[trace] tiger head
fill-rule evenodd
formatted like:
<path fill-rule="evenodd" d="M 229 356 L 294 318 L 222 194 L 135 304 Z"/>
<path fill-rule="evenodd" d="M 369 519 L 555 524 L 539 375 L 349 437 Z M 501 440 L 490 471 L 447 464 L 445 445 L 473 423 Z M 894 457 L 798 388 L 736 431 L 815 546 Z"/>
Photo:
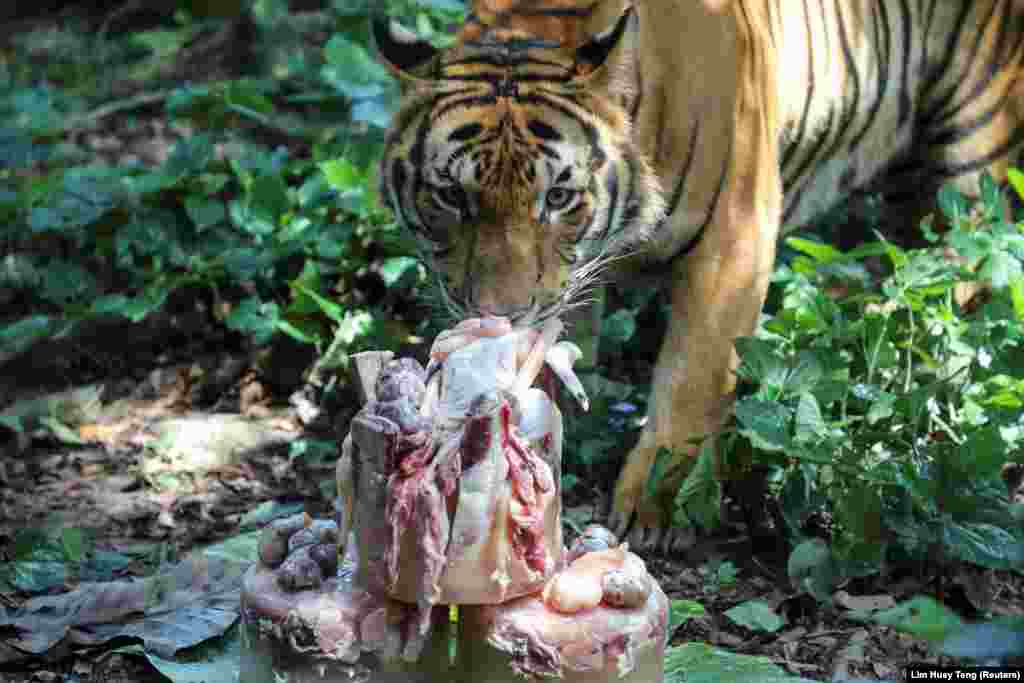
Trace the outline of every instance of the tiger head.
<path fill-rule="evenodd" d="M 437 278 L 446 312 L 456 319 L 490 314 L 508 316 L 518 323 L 531 324 L 586 302 L 586 294 L 610 263 L 637 252 L 664 212 L 662 195 L 655 175 L 630 138 L 630 123 L 610 57 L 629 27 L 631 12 L 627 10 L 612 28 L 570 49 L 547 37 L 516 28 L 490 29 L 466 25 L 454 46 L 441 52 L 385 20 L 374 24 L 374 36 L 380 56 L 402 83 L 403 99 L 387 137 L 380 171 L 382 197 L 402 224 L 413 231 L 424 261 Z"/>

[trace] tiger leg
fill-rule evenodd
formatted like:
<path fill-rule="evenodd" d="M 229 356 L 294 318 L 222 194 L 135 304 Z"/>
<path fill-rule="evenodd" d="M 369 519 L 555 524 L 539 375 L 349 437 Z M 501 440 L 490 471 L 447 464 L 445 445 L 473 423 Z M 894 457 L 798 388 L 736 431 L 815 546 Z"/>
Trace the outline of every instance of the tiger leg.
<path fill-rule="evenodd" d="M 765 296 L 774 261 L 781 191 L 777 185 L 756 197 L 761 209 L 729 208 L 729 198 L 725 196 L 702 241 L 693 252 L 674 266 L 671 321 L 655 367 L 647 424 L 634 450 L 629 454 L 615 490 L 610 526 L 621 537 L 633 523 L 628 542 L 633 548 L 675 550 L 690 544 L 685 530 L 670 527 L 675 493 L 690 468 L 699 448 L 689 442 L 696 437 L 711 436 L 720 428 L 731 407 L 738 359 L 732 340 L 753 333 Z M 660 447 L 671 448 L 671 458 L 660 481 L 652 483 L 658 493 L 648 498 L 645 494 L 652 467 Z"/>

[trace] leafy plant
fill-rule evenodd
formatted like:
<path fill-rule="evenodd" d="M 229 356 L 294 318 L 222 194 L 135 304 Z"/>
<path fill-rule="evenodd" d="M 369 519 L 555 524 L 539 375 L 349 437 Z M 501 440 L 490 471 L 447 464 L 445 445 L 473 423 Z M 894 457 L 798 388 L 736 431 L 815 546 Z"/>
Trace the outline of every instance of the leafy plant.
<path fill-rule="evenodd" d="M 335 2 L 333 35 L 319 52 L 289 52 L 268 36 L 288 33 L 292 23 L 283 2 L 260 0 L 252 4 L 252 14 L 268 42 L 282 49 L 268 54 L 276 78 L 190 84 L 89 111 L 82 94 L 25 82 L 38 74 L 9 74 L 0 83 L 0 209 L 5 219 L 0 230 L 0 287 L 9 311 L 0 321 L 0 352 L 7 358 L 46 338 L 67 334 L 83 321 L 112 314 L 138 323 L 180 293 L 199 294 L 222 324 L 260 345 L 281 334 L 324 347 L 338 336 L 349 351 L 370 344 L 393 349 L 426 323 L 395 323 L 397 303 L 424 283 L 423 269 L 411 258 L 397 226 L 376 200 L 375 164 L 397 92 L 391 78 L 369 52 L 368 18 L 382 8 L 371 2 Z M 60 142 L 64 131 L 124 106 L 124 110 L 151 102 L 163 102 L 170 121 L 199 130 L 180 139 L 160 166 L 84 164 Z M 444 41 L 444 27 L 465 11 L 458 1 L 407 1 L 390 3 L 389 10 L 431 38 Z M 133 35 L 147 55 L 175 51 L 206 24 L 179 12 L 176 26 Z M 100 68 L 130 53 L 108 49 L 80 62 Z M 256 142 L 267 133 L 287 136 L 289 148 Z M 57 41 L 46 48 L 49 55 L 86 50 Z M 380 282 L 387 296 L 368 296 L 367 287 Z"/>
<path fill-rule="evenodd" d="M 950 229 L 940 236 L 924 225 L 931 247 L 907 251 L 883 239 L 846 252 L 810 239 L 790 238 L 787 244 L 799 254 L 774 274 L 773 285 L 780 291 L 781 308 L 764 319 L 755 336 L 738 340 L 740 392 L 733 422 L 717 443 L 723 471 L 742 471 L 752 463 L 768 467 L 786 527 L 795 541 L 793 578 L 821 598 L 838 578 L 876 572 L 886 560 L 959 559 L 990 568 L 1024 569 L 1024 529 L 999 474 L 1005 461 L 1021 461 L 1024 388 L 1019 369 L 1024 366 L 1024 224 L 1010 219 L 999 187 L 986 175 L 979 200 L 972 204 L 949 186 L 939 194 L 939 204 Z M 696 467 L 676 497 L 682 517 L 715 477 L 708 469 Z M 827 547 L 806 530 L 805 521 L 823 510 L 835 521 Z M 991 282 L 991 291 L 963 305 L 956 301 L 957 288 L 978 278 Z M 867 259 L 882 259 L 888 269 L 880 279 L 868 271 Z"/>

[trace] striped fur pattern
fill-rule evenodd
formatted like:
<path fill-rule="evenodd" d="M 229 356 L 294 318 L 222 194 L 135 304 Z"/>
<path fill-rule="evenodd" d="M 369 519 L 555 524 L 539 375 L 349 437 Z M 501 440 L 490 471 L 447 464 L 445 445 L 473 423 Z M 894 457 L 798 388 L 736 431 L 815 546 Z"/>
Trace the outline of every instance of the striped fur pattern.
<path fill-rule="evenodd" d="M 644 503 L 645 482 L 660 446 L 692 454 L 691 438 L 714 433 L 729 410 L 737 359 L 731 341 L 753 331 L 766 291 L 779 235 L 784 228 L 805 223 L 858 189 L 876 185 L 926 207 L 939 184 L 949 180 L 974 195 L 982 170 L 1002 179 L 1024 145 L 1024 0 L 475 0 L 455 46 L 440 53 L 381 24 L 375 32 L 381 53 L 404 84 L 405 102 L 391 129 L 382 165 L 382 193 L 405 225 L 416 233 L 456 316 L 503 312 L 527 321 L 560 312 L 582 294 L 612 262 L 629 272 L 662 271 L 671 291 L 673 312 L 655 372 L 648 422 L 618 481 L 611 520 L 617 532 L 635 519 L 633 545 L 671 544 L 666 513 L 687 457 L 665 479 L 663 500 Z"/>

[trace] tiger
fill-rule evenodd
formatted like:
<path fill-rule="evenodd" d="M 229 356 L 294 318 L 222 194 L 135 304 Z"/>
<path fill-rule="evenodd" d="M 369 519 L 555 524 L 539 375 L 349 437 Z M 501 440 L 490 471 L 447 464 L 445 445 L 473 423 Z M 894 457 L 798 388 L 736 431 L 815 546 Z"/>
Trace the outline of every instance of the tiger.
<path fill-rule="evenodd" d="M 733 341 L 753 333 L 765 299 L 780 237 L 867 187 L 885 187 L 917 213 L 926 214 L 940 184 L 951 183 L 965 195 L 977 195 L 984 171 L 1002 182 L 1024 145 L 1024 0 L 471 0 L 451 46 L 439 50 L 387 17 L 375 18 L 372 33 L 378 55 L 400 84 L 401 102 L 386 135 L 380 166 L 380 192 L 384 202 L 413 234 L 427 268 L 436 275 L 446 307 L 457 317 L 503 316 L 527 325 L 568 310 L 605 276 L 632 285 L 654 276 L 670 294 L 671 312 L 655 366 L 646 422 L 615 483 L 608 526 L 635 549 L 675 551 L 693 539 L 671 524 L 672 499 L 702 439 L 721 431 L 735 398 L 738 358 Z M 671 448 L 670 475 L 647 485 L 660 447 Z"/>

